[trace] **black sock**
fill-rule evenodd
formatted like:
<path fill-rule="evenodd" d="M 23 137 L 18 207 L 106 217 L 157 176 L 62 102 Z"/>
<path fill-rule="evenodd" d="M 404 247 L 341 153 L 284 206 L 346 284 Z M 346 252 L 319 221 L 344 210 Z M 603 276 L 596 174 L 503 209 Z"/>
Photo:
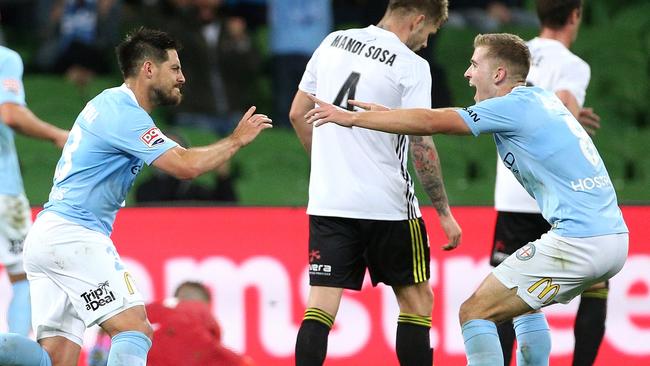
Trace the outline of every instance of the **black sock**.
<path fill-rule="evenodd" d="M 605 326 L 608 288 L 604 288 L 584 292 L 581 298 L 574 328 L 575 342 L 573 366 L 592 366 L 595 360 L 605 332 Z"/>
<path fill-rule="evenodd" d="M 396 340 L 396 351 L 399 362 L 401 366 L 431 366 L 433 362 L 433 350 L 431 350 L 429 333 L 431 326 L 431 317 L 401 313 L 398 318 L 398 322 Z"/>
<path fill-rule="evenodd" d="M 326 356 L 327 350 L 328 336 L 334 320 L 332 316 L 321 310 L 316 308 L 307 308 L 297 336 L 295 351 L 295 366 L 318 366 L 323 364 Z"/>
<path fill-rule="evenodd" d="M 509 366 L 510 365 L 513 353 L 514 342 L 516 337 L 514 329 L 512 320 L 507 321 L 497 325 L 497 330 L 503 353 L 504 363 L 505 366 Z"/>

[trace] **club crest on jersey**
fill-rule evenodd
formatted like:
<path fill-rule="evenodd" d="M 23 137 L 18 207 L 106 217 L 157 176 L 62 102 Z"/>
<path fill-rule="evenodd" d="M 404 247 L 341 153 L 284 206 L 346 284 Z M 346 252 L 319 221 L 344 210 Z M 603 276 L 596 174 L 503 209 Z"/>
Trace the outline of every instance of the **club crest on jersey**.
<path fill-rule="evenodd" d="M 516 253 L 517 260 L 518 259 L 524 261 L 531 259 L 534 255 L 536 250 L 534 244 L 530 243 L 520 248 Z"/>
<path fill-rule="evenodd" d="M 140 136 L 140 140 L 148 147 L 153 147 L 164 142 L 165 141 L 164 136 L 160 130 L 156 127 L 152 127 Z"/>
<path fill-rule="evenodd" d="M 5 90 L 14 94 L 18 94 L 19 93 L 21 89 L 21 82 L 15 79 L 4 79 L 2 83 L 3 87 Z"/>

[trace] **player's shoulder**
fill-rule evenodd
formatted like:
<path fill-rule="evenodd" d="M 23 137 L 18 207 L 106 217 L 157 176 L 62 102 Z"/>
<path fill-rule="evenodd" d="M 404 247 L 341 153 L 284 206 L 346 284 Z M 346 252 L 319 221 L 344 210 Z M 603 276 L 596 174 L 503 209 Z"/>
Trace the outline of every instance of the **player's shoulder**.
<path fill-rule="evenodd" d="M 148 113 L 140 107 L 133 92 L 124 85 L 106 89 L 99 94 L 95 99 L 97 104 L 107 108 L 115 109 L 115 112 L 121 113 L 138 114 L 143 114 L 148 116 Z"/>
<path fill-rule="evenodd" d="M 91 106 L 92 111 L 88 112 L 86 108 L 80 115 L 92 114 L 96 113 L 97 116 L 95 125 L 99 128 L 118 129 L 129 128 L 145 124 L 151 124 L 153 120 L 145 110 L 140 107 L 134 95 L 126 86 L 122 85 L 123 86 L 106 89 L 94 98 L 87 104 Z"/>
<path fill-rule="evenodd" d="M 560 68 L 576 68 L 588 71 L 590 70 L 588 63 L 575 54 L 562 43 L 554 39 L 542 38 L 536 37 L 527 42 L 528 46 L 533 57 L 541 56 L 550 60 L 553 60 L 553 64 Z"/>
<path fill-rule="evenodd" d="M 11 49 L 4 46 L 0 46 L 0 60 L 4 65 L 8 62 L 14 63 L 22 65 L 22 59 L 19 53 Z"/>

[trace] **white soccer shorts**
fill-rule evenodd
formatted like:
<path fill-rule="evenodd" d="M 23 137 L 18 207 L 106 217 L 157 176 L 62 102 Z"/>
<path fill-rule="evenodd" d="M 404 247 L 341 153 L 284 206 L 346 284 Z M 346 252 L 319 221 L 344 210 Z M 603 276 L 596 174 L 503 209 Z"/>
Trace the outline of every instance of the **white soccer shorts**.
<path fill-rule="evenodd" d="M 566 303 L 594 284 L 604 281 L 612 277 L 622 269 L 628 254 L 628 234 L 616 234 L 584 238 L 568 238 L 549 232 L 537 240 L 524 246 L 511 255 L 492 271 L 495 277 L 509 289 L 517 287 L 517 295 L 535 310 L 555 302 Z"/>
<path fill-rule="evenodd" d="M 101 323 L 122 311 L 137 305 L 144 305 L 143 298 L 136 288 L 132 278 L 125 268 L 110 238 L 103 234 L 69 221 L 53 213 L 45 212 L 37 218 L 25 241 L 24 256 L 25 268 L 30 284 L 32 311 L 32 322 L 37 339 L 55 336 L 62 336 L 80 345 L 86 327 Z"/>
<path fill-rule="evenodd" d="M 8 274 L 19 274 L 24 272 L 22 257 L 24 239 L 31 225 L 31 212 L 28 200 L 24 195 L 10 196 L 12 195 L 0 195 L 0 262 L 6 267 Z"/>

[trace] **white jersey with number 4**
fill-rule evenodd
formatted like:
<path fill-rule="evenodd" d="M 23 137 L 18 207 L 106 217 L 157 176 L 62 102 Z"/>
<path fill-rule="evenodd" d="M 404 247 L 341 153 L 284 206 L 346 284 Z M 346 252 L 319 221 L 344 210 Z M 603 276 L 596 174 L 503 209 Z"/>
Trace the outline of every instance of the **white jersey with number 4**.
<path fill-rule="evenodd" d="M 421 216 L 412 181 L 407 169 L 407 161 L 409 140 L 407 136 L 374 131 L 356 127 L 348 128 L 331 123 L 313 129 L 308 214 L 313 215 L 381 220 L 404 220 Z M 348 99 L 376 103 L 392 108 L 431 108 L 431 78 L 428 63 L 412 51 L 393 33 L 375 26 L 370 26 L 362 29 L 352 29 L 334 32 L 327 36 L 313 55 L 308 64 L 299 87 L 302 91 L 344 108 L 353 109 L 347 103 Z"/>
<path fill-rule="evenodd" d="M 590 80 L 590 68 L 588 64 L 569 50 L 560 42 L 556 40 L 543 38 L 534 38 L 527 43 L 532 57 L 530 70 L 527 79 L 528 83 L 555 93 L 561 90 L 569 91 L 576 99 L 580 107 L 584 103 L 586 91 Z M 495 191 L 495 207 L 497 211 L 512 212 L 539 213 L 540 211 L 536 201 L 531 197 L 505 166 L 501 160 L 497 158 L 497 169 Z"/>

